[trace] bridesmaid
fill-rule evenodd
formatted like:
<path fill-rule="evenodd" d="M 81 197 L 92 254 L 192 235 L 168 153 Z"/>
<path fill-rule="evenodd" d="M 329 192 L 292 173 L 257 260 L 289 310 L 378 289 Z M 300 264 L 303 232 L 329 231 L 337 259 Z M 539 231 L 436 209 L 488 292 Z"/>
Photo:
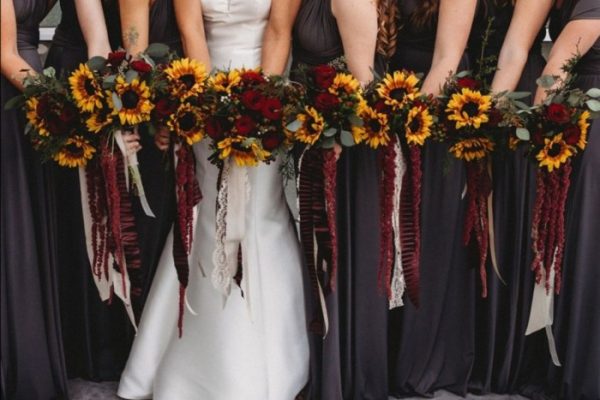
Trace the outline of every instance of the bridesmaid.
<path fill-rule="evenodd" d="M 409 300 L 402 308 L 391 313 L 390 335 L 391 359 L 390 387 L 394 394 L 412 394 L 427 395 L 438 389 L 442 388 L 462 395 L 466 395 L 468 378 L 473 364 L 474 338 L 474 300 L 479 294 L 475 286 L 474 262 L 467 262 L 467 251 L 462 242 L 464 207 L 461 196 L 465 183 L 465 175 L 463 163 L 450 157 L 447 144 L 431 142 L 424 147 L 422 165 L 420 289 L 420 305 L 417 309 Z M 422 89 L 424 93 L 437 95 L 450 72 L 467 69 L 465 51 L 476 8 L 476 0 L 399 0 L 400 25 L 396 51 L 390 62 L 390 70 L 406 69 L 427 74 Z"/>
<path fill-rule="evenodd" d="M 115 301 L 110 305 L 102 302 L 92 279 L 85 241 L 78 174 L 77 170 L 53 166 L 54 192 L 56 200 L 57 237 L 61 238 L 58 244 L 59 288 L 63 342 L 65 349 L 65 359 L 69 376 L 93 380 L 105 380 L 118 379 L 127 357 L 133 336 L 133 330 L 121 301 Z M 60 0 L 62 16 L 51 45 L 45 65 L 54 67 L 58 75 L 70 73 L 81 63 L 94 56 L 107 56 L 111 49 L 119 46 L 120 32 L 118 20 L 118 5 L 115 0 Z"/>
<path fill-rule="evenodd" d="M 339 158 L 337 184 L 339 264 L 335 291 L 325 296 L 329 320 L 329 332 L 324 339 L 316 335 L 312 336 L 310 398 L 334 400 L 341 399 L 388 399 L 387 366 L 387 298 L 378 288 L 378 274 L 379 236 L 373 233 L 379 232 L 379 181 L 377 153 L 367 148 L 344 149 Z M 344 57 L 350 71 L 359 81 L 366 83 L 372 80 L 377 40 L 378 11 L 373 2 L 366 0 L 303 0 L 295 23 L 293 42 L 293 62 L 295 66 L 331 63 Z"/>
<path fill-rule="evenodd" d="M 5 105 L 8 100 L 18 95 L 23 88 L 22 81 L 27 73 L 41 72 L 41 63 L 37 50 L 39 39 L 39 24 L 53 5 L 49 0 L 1 0 L 1 127 L 0 131 L 2 184 L 1 199 L 1 262 L 0 266 L 1 340 L 1 398 L 19 400 L 61 398 L 67 397 L 66 373 L 64 364 L 57 295 L 55 242 L 52 233 L 52 203 L 45 169 L 24 134 L 25 122 L 22 113 L 17 110 L 5 110 Z"/>
<path fill-rule="evenodd" d="M 574 399 L 600 399 L 600 382 L 598 375 L 600 368 L 600 319 L 598 311 L 600 304 L 600 270 L 598 266 L 600 251 L 597 240 L 600 235 L 600 184 L 600 120 L 593 120 L 588 132 L 588 145 L 582 156 L 574 162 L 569 195 L 567 202 L 566 239 L 561 293 L 556 299 L 554 330 L 562 368 L 551 367 L 548 379 L 559 398 Z M 596 0 L 559 0 L 551 16 L 550 31 L 554 42 L 544 74 L 551 75 L 564 75 L 560 67 L 572 56 L 575 48 L 583 56 L 576 68 L 578 79 L 576 85 L 584 91 L 594 88 L 600 88 L 600 3 Z M 534 103 L 539 104 L 546 94 L 539 88 Z"/>
<path fill-rule="evenodd" d="M 525 332 L 529 316 L 534 278 L 529 269 L 532 261 L 530 237 L 530 221 L 535 192 L 535 166 L 525 157 L 525 148 L 521 147 L 515 152 L 496 154 L 493 163 L 493 186 L 496 248 L 499 272 L 505 283 L 501 282 L 496 273 L 488 273 L 488 296 L 485 300 L 477 296 L 475 335 L 475 362 L 469 385 L 470 391 L 503 393 L 516 391 L 523 379 L 527 380 L 528 372 L 523 363 L 526 347 Z M 487 46 L 483 51 L 484 57 L 497 56 L 497 73 L 485 77 L 495 93 L 506 90 L 531 92 L 531 97 L 521 100 L 530 103 L 537 87 L 536 82 L 546 64 L 540 51 L 545 34 L 544 26 L 553 0 L 479 0 L 479 7 L 469 42 L 469 56 L 474 70 L 482 54 L 482 38 L 486 33 L 489 19 L 493 18 Z M 527 341 L 528 347 L 543 343 L 537 335 Z M 488 261 L 488 270 L 493 271 L 492 265 Z"/>

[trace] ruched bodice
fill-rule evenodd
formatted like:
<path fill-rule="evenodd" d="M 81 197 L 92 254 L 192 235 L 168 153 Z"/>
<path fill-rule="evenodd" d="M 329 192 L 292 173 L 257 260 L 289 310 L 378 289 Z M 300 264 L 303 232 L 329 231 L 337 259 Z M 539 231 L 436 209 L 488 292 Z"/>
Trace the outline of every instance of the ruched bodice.
<path fill-rule="evenodd" d="M 295 63 L 302 63 L 312 65 L 327 63 L 343 55 L 343 47 L 337 24 L 331 10 L 331 0 L 304 0 L 298 13 L 293 31 L 294 41 L 293 57 Z"/>

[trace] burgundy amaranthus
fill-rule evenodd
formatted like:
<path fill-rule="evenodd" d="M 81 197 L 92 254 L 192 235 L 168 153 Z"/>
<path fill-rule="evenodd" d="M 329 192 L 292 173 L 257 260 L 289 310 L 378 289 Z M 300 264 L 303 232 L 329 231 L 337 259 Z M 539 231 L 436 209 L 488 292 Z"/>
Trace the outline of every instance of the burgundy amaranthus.
<path fill-rule="evenodd" d="M 395 145 L 398 140 L 396 136 L 393 136 L 389 145 L 382 148 L 380 155 L 381 159 L 382 175 L 380 181 L 380 227 L 381 231 L 380 238 L 381 242 L 380 247 L 380 264 L 378 274 L 378 284 L 380 289 L 385 291 L 389 299 L 392 295 L 391 284 L 392 267 L 394 263 L 394 237 L 392 222 L 392 215 L 394 211 L 394 199 L 396 172 L 395 160 L 397 155 Z"/>

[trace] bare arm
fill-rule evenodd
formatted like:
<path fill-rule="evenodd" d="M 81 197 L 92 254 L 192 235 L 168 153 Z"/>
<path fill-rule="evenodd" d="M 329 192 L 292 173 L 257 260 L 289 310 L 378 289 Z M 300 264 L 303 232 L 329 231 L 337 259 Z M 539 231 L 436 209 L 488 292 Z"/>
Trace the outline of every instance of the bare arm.
<path fill-rule="evenodd" d="M 269 18 L 263 40 L 262 56 L 261 65 L 266 74 L 282 74 L 287 66 L 291 44 L 293 24 L 300 5 L 301 0 L 273 0 L 271 6 Z"/>
<path fill-rule="evenodd" d="M 598 39 L 600 36 L 600 20 L 594 19 L 580 20 L 572 20 L 567 24 L 555 42 L 550 53 L 547 64 L 543 72 L 544 75 L 552 75 L 564 77 L 564 72 L 560 69 L 567 61 L 574 56 L 576 50 L 582 55 L 586 54 Z M 543 88 L 538 88 L 536 94 L 534 104 L 540 104 L 545 98 L 545 92 Z"/>
<path fill-rule="evenodd" d="M 0 65 L 1 73 L 16 87 L 21 91 L 23 88 L 23 80 L 27 75 L 27 73 L 35 73 L 32 68 L 18 53 L 17 40 L 17 28 L 13 0 L 1 0 L 1 12 L 0 16 L 1 24 L 1 42 Z M 25 73 L 23 70 L 29 70 Z"/>
<path fill-rule="evenodd" d="M 477 0 L 440 0 L 440 5 L 435 46 L 431 68 L 423 84 L 422 89 L 424 93 L 438 95 L 449 73 L 455 73 L 465 50 L 474 18 Z"/>
<path fill-rule="evenodd" d="M 184 52 L 187 57 L 194 59 L 205 64 L 207 69 L 210 70 L 210 58 L 205 36 L 201 0 L 173 0 L 177 22 L 182 39 Z"/>
<path fill-rule="evenodd" d="M 135 56 L 146 50 L 149 44 L 149 28 L 150 0 L 119 0 L 120 13 L 123 43 L 125 50 L 129 53 Z"/>
<path fill-rule="evenodd" d="M 528 59 L 529 52 L 539 32 L 543 27 L 552 6 L 553 0 L 517 0 L 510 25 L 498 58 L 498 69 L 494 77 L 492 84 L 492 91 L 499 92 L 506 90 L 514 90 L 517 86 Z"/>
<path fill-rule="evenodd" d="M 75 5 L 78 19 L 87 47 L 88 57 L 99 56 L 106 57 L 111 50 L 102 4 L 101 0 L 75 0 Z"/>
<path fill-rule="evenodd" d="M 376 47 L 378 24 L 376 2 L 369 0 L 332 0 L 332 10 L 337 22 L 338 27 L 343 44 L 345 57 L 351 73 L 362 83 L 369 83 L 373 78 L 373 67 Z"/>

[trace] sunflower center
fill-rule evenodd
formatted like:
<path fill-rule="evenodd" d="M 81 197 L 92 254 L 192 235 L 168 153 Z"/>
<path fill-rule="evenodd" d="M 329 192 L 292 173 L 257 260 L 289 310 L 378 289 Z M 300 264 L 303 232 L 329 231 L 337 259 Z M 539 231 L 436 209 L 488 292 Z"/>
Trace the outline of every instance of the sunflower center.
<path fill-rule="evenodd" d="M 70 156 L 78 158 L 83 156 L 84 152 L 83 148 L 72 143 L 66 146 L 66 150 Z"/>
<path fill-rule="evenodd" d="M 405 97 L 407 94 L 407 90 L 404 88 L 396 88 L 390 91 L 390 97 L 395 100 L 400 101 L 402 101 Z"/>
<path fill-rule="evenodd" d="M 194 114 L 190 112 L 187 112 L 180 117 L 179 122 L 179 127 L 184 131 L 189 131 L 195 127 L 196 123 L 196 119 Z"/>
<path fill-rule="evenodd" d="M 368 126 L 369 128 L 372 132 L 379 132 L 381 129 L 381 123 L 376 119 L 372 119 L 368 122 Z"/>
<path fill-rule="evenodd" d="M 547 152 L 547 154 L 551 157 L 555 157 L 559 155 L 561 153 L 562 147 L 560 144 L 556 143 L 552 145 Z"/>
<path fill-rule="evenodd" d="M 421 122 L 419 118 L 413 118 L 411 122 L 409 123 L 408 127 L 411 132 L 414 133 L 419 131 L 421 127 Z"/>
<path fill-rule="evenodd" d="M 86 79 L 84 83 L 84 88 L 87 94 L 91 96 L 92 95 L 94 95 L 96 91 L 91 79 Z"/>
<path fill-rule="evenodd" d="M 477 103 L 471 102 L 467 102 L 463 107 L 463 112 L 466 112 L 469 117 L 475 117 L 479 112 L 479 106 Z"/>
<path fill-rule="evenodd" d="M 135 91 L 130 89 L 131 90 L 128 90 L 123 94 L 121 98 L 122 98 L 123 107 L 127 109 L 134 109 L 137 107 L 139 100 L 139 96 Z"/>
<path fill-rule="evenodd" d="M 180 77 L 180 81 L 185 85 L 186 89 L 191 89 L 195 83 L 195 79 L 194 75 L 190 74 L 185 74 L 187 75 L 183 75 Z"/>

